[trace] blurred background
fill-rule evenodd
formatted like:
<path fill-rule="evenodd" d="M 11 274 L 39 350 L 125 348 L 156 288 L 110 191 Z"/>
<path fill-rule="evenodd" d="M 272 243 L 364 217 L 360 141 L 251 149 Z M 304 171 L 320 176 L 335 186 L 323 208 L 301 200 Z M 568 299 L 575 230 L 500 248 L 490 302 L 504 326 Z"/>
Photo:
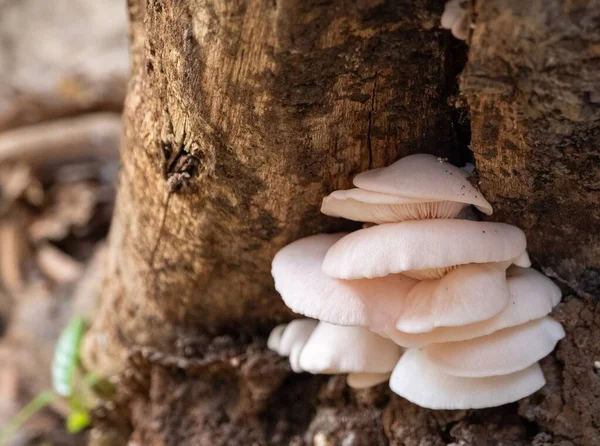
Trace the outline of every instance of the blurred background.
<path fill-rule="evenodd" d="M 112 211 L 117 177 L 121 111 L 128 74 L 126 0 L 0 0 L 0 429 L 38 393 L 52 388 L 50 369 L 55 345 L 60 333 L 74 314 L 84 314 L 92 309 L 98 293 L 101 257 Z M 77 445 L 86 443 L 85 433 L 69 434 L 64 427 L 69 408 L 64 400 L 58 399 L 28 420 L 5 445 Z"/>

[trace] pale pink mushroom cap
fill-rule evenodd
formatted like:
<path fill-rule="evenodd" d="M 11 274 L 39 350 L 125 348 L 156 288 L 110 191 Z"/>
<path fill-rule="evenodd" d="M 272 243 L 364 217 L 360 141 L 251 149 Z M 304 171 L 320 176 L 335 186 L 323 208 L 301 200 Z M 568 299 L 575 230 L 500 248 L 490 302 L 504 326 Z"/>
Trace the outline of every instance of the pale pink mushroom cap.
<path fill-rule="evenodd" d="M 364 328 L 359 327 L 341 326 L 320 322 L 305 345 L 300 355 L 299 365 L 301 369 L 314 373 L 332 374 L 343 373 L 385 373 L 391 371 L 402 354 L 402 349 L 390 340 L 382 337 Z"/>
<path fill-rule="evenodd" d="M 290 322 L 284 329 L 279 342 L 278 351 L 279 355 L 284 356 L 290 356 L 292 350 L 295 345 L 304 345 L 307 341 L 319 322 L 311 319 L 297 319 Z"/>
<path fill-rule="evenodd" d="M 557 342 L 564 337 L 565 333 L 560 323 L 547 316 L 518 326 L 504 329 L 485 336 L 464 341 L 435 344 L 430 345 L 423 350 L 429 361 L 441 371 L 451 375 L 465 377 L 483 377 L 509 374 L 525 369 L 550 353 L 555 347 Z"/>
<path fill-rule="evenodd" d="M 498 406 L 516 401 L 537 391 L 546 383 L 539 364 L 534 364 L 523 370 L 512 374 L 482 378 L 467 378 L 449 375 L 444 373 L 433 364 L 421 350 L 411 349 L 406 352 L 395 367 L 390 380 L 390 388 L 398 395 L 422 407 L 433 409 L 477 409 Z"/>
<path fill-rule="evenodd" d="M 510 295 L 506 279 L 506 269 L 509 265 L 508 261 L 499 263 L 471 264 L 461 266 L 448 273 L 441 279 L 421 281 L 409 291 L 396 324 L 398 330 L 408 333 L 423 333 L 432 331 L 438 327 L 459 326 L 474 323 L 488 319 L 499 313 L 506 307 Z"/>
<path fill-rule="evenodd" d="M 431 220 L 408 221 L 376 226 L 356 231 L 343 237 L 329 249 L 324 259 L 322 267 L 324 272 L 332 277 L 343 279 L 355 279 L 381 277 L 396 273 L 414 274 L 420 272 L 433 271 L 471 263 L 485 263 L 511 261 L 522 256 L 526 249 L 526 235 L 517 227 L 502 223 L 447 219 L 433 219 Z M 444 270 L 438 276 L 443 276 Z"/>
<path fill-rule="evenodd" d="M 407 198 L 417 199 L 423 202 L 434 202 L 445 201 L 472 204 L 485 214 L 492 214 L 492 208 L 482 194 L 475 189 L 467 179 L 468 174 L 463 170 L 428 154 L 415 154 L 403 158 L 389 166 L 364 172 L 356 176 L 353 181 L 354 185 L 360 189 Z"/>
<path fill-rule="evenodd" d="M 451 29 L 454 24 L 461 19 L 464 14 L 464 10 L 461 6 L 461 0 L 450 0 L 446 2 L 443 13 L 441 19 L 441 27 L 447 29 Z"/>
<path fill-rule="evenodd" d="M 395 342 L 402 346 L 409 348 L 418 348 L 430 344 L 465 340 L 484 336 L 502 329 L 519 325 L 546 316 L 561 299 L 561 292 L 559 287 L 555 285 L 553 281 L 532 268 L 521 268 L 513 266 L 507 272 L 507 281 L 510 294 L 509 301 L 504 310 L 494 317 L 477 323 L 455 327 L 441 327 L 427 333 L 412 334 L 394 330 L 386 331 L 386 335 Z"/>
<path fill-rule="evenodd" d="M 400 312 L 404 298 L 417 281 L 401 275 L 391 275 L 371 280 L 366 279 L 349 281 L 335 279 L 325 274 L 320 267 L 328 249 L 345 234 L 320 234 L 298 240 L 286 246 L 277 253 L 272 264 L 272 272 L 277 290 L 281 295 L 287 306 L 297 313 L 327 322 L 340 325 L 353 325 L 374 327 L 379 331 L 395 325 L 397 316 Z"/>
<path fill-rule="evenodd" d="M 465 40 L 468 36 L 469 22 L 469 12 L 467 8 L 461 6 L 464 0 L 451 0 L 446 3 L 441 19 L 441 24 L 442 28 L 450 29 L 454 37 L 461 40 Z"/>

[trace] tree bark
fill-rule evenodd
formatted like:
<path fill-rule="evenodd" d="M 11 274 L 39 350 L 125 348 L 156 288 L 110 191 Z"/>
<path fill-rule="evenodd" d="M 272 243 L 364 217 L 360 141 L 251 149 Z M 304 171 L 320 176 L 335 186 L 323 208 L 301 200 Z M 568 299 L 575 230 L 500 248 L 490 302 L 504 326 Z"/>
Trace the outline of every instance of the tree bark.
<path fill-rule="evenodd" d="M 467 50 L 438 27 L 443 0 L 391 1 L 130 0 L 132 73 L 126 105 L 121 179 L 110 241 L 101 307 L 84 347 L 85 363 L 96 371 L 121 374 L 119 409 L 124 412 L 132 440 L 144 445 L 221 444 L 385 444 L 432 445 L 452 443 L 481 444 L 591 444 L 600 443 L 600 383 L 593 362 L 600 358 L 598 296 L 599 238 L 598 160 L 600 4 L 591 2 L 494 0 L 476 2 L 469 60 L 460 84 L 469 109 L 456 99 L 457 81 Z M 265 349 L 264 337 L 275 324 L 294 317 L 273 289 L 269 265 L 277 249 L 307 234 L 357 227 L 319 214 L 320 199 L 332 190 L 349 187 L 354 174 L 417 152 L 435 153 L 459 164 L 468 159 L 468 109 L 471 115 L 471 144 L 483 191 L 499 212 L 493 217 L 520 225 L 528 232 L 532 257 L 564 286 L 569 295 L 557 311 L 569 334 L 556 355 L 543 361 L 549 385 L 523 402 L 485 411 L 426 411 L 392 395 L 384 386 L 359 392 L 346 390 L 343 379 L 292 375 L 286 363 Z M 99 429 L 116 426 L 117 417 L 104 414 Z"/>

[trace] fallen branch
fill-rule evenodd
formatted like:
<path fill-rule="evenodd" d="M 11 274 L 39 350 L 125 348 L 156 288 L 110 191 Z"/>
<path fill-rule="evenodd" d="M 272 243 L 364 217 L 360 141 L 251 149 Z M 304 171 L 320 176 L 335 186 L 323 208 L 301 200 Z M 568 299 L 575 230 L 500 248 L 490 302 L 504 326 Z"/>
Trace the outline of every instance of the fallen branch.
<path fill-rule="evenodd" d="M 25 162 L 34 167 L 44 167 L 50 165 L 66 163 L 89 158 L 104 159 L 113 159 L 117 157 L 121 128 L 120 114 L 112 113 L 96 113 L 76 117 L 63 119 L 19 128 L 0 133 L 0 162 L 17 161 Z"/>

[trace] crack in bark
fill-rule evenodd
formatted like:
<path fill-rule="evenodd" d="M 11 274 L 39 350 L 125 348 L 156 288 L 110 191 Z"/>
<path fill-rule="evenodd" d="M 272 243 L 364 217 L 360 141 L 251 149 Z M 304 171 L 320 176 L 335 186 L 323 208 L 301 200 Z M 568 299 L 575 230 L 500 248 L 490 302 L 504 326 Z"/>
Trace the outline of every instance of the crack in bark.
<path fill-rule="evenodd" d="M 368 168 L 371 169 L 372 165 L 373 156 L 372 151 L 371 134 L 372 128 L 372 120 L 373 116 L 375 99 L 377 82 L 378 77 L 378 73 L 376 70 L 375 74 L 371 96 L 371 100 L 370 109 L 368 116 L 368 127 L 367 140 L 369 156 Z"/>

